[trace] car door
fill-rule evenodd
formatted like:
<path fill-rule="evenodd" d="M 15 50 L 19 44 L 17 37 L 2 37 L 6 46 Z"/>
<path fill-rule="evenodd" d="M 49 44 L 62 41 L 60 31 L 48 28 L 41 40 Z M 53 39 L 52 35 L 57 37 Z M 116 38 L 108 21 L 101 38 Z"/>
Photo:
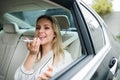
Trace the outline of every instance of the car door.
<path fill-rule="evenodd" d="M 108 57 L 106 56 L 110 54 L 111 45 L 110 42 L 109 38 L 104 27 L 102 20 L 101 21 L 100 17 L 97 17 L 97 14 L 96 14 L 90 9 L 86 6 L 79 2 L 78 3 L 78 4 L 82 12 L 83 16 L 85 20 L 85 23 L 88 29 L 89 35 L 90 33 L 91 42 L 93 45 L 95 52 L 95 54 L 92 60 L 91 61 L 93 60 L 94 61 L 90 64 L 93 65 L 92 64 L 95 66 L 92 66 L 90 71 L 92 70 L 93 71 L 89 74 L 94 74 L 93 76 L 91 75 L 92 76 L 92 80 L 105 80 L 107 75 L 107 73 L 109 70 L 109 62 L 110 58 L 114 55 L 112 55 Z M 107 61 L 106 59 L 107 57 Z"/>
<path fill-rule="evenodd" d="M 116 43 L 118 42 L 111 38 L 114 36 L 110 37 L 112 35 L 108 30 L 108 28 L 105 28 L 110 26 L 105 25 L 104 21 L 93 11 L 91 9 L 87 8 L 87 6 L 85 7 L 81 2 L 81 7 L 80 7 L 82 11 L 85 21 L 87 25 L 88 29 L 89 30 L 92 41 L 94 48 L 95 52 L 95 56 L 94 59 L 97 55 L 98 57 L 97 56 L 96 60 L 98 59 L 96 66 L 99 63 L 98 67 L 91 79 L 94 80 L 109 80 L 111 79 L 119 73 L 117 73 L 118 71 L 118 64 L 119 64 L 118 62 L 119 56 L 118 52 L 119 53 L 118 49 L 116 47 L 119 45 L 115 44 L 116 41 Z"/>
<path fill-rule="evenodd" d="M 84 52 L 87 54 L 86 57 L 85 57 L 81 59 L 81 57 L 79 58 L 70 65 L 69 64 L 69 68 L 66 69 L 61 73 L 52 78 L 53 79 L 63 80 L 63 79 L 67 80 L 71 79 L 72 80 L 105 80 L 109 78 L 110 66 L 110 62 L 114 59 L 112 58 L 117 59 L 119 55 L 118 53 L 119 51 L 112 46 L 116 46 L 116 44 L 113 39 L 111 35 L 107 29 L 105 24 L 103 20 L 90 8 L 84 4 L 81 0 L 75 0 L 72 5 L 71 12 L 72 10 L 72 16 L 73 14 L 75 24 L 79 34 L 79 38 L 80 38 L 83 49 L 83 53 Z M 117 50 L 116 52 L 114 51 Z"/>

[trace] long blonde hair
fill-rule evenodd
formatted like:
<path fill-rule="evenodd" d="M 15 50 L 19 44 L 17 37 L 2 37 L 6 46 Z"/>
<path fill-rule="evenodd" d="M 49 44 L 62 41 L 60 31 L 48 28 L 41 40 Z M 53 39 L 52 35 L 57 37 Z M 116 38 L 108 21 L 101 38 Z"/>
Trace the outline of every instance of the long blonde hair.
<path fill-rule="evenodd" d="M 54 55 L 54 60 L 53 65 L 57 65 L 58 61 L 59 63 L 60 57 L 60 56 L 64 57 L 64 51 L 62 43 L 62 39 L 60 31 L 60 29 L 59 25 L 57 21 L 54 17 L 46 15 L 43 15 L 39 17 L 38 18 L 36 22 L 38 22 L 40 19 L 45 18 L 51 21 L 52 22 L 52 26 L 55 36 L 52 42 L 52 48 Z"/>

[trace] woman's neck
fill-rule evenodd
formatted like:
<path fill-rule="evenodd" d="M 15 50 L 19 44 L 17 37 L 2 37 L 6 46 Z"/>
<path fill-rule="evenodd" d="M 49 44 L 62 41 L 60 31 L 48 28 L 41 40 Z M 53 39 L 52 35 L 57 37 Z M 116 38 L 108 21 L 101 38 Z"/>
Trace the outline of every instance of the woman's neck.
<path fill-rule="evenodd" d="M 42 55 L 41 53 L 42 57 L 46 55 L 48 52 L 52 50 L 52 46 L 50 45 L 42 45 L 42 53 L 41 51 Z"/>

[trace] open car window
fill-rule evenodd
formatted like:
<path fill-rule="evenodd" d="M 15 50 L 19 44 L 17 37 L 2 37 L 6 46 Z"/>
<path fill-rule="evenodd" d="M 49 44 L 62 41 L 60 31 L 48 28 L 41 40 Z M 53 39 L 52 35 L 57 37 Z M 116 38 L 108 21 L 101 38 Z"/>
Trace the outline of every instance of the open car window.
<path fill-rule="evenodd" d="M 54 9 L 50 9 L 42 10 L 26 11 L 22 11 L 9 13 L 9 15 L 11 15 L 30 25 L 32 29 L 34 26 L 35 28 L 36 23 L 36 19 L 41 15 L 45 15 L 44 14 L 53 16 L 62 15 L 67 16 L 68 20 L 69 26 L 68 28 L 64 28 L 64 27 L 64 23 L 65 24 L 64 22 L 62 27 L 63 27 L 63 28 L 61 28 L 60 27 L 62 38 L 63 44 L 66 45 L 65 49 L 72 54 L 72 56 L 74 60 L 81 56 L 82 56 L 83 52 L 82 54 L 82 49 L 81 42 L 80 42 L 77 30 L 75 26 L 71 12 L 65 10 L 61 8 L 58 8 Z M 24 29 L 24 26 L 23 26 L 20 28 Z"/>
<path fill-rule="evenodd" d="M 83 58 L 85 54 L 83 50 L 83 48 L 81 44 L 81 39 L 79 37 L 78 31 L 76 27 L 74 22 L 72 13 L 68 10 L 66 10 L 62 8 L 53 8 L 53 9 L 37 10 L 32 10 L 22 11 L 7 13 L 4 15 L 7 20 L 11 22 L 12 21 L 14 20 L 17 24 L 21 30 L 25 30 L 26 31 L 22 32 L 22 36 L 18 39 L 20 39 L 16 48 L 15 52 L 13 56 L 14 56 L 11 62 L 10 66 L 12 66 L 13 65 L 15 60 L 19 59 L 19 62 L 16 62 L 15 70 L 16 69 L 19 67 L 18 65 L 22 64 L 26 55 L 28 50 L 27 51 L 26 44 L 21 42 L 20 40 L 26 38 L 24 37 L 33 38 L 34 36 L 35 29 L 36 25 L 35 27 L 36 23 L 36 19 L 41 15 L 45 15 L 43 14 L 54 16 L 52 17 L 59 16 L 65 16 L 66 18 L 66 20 L 65 21 L 61 19 L 62 20 L 57 20 L 60 26 L 60 30 L 62 38 L 63 46 L 64 44 L 64 49 L 69 52 L 73 60 L 72 62 L 76 61 L 78 58 L 79 60 L 81 56 Z M 10 70 L 12 67 L 9 68 L 9 69 Z M 67 25 L 65 24 L 68 23 Z M 13 72 L 12 70 L 11 72 Z M 19 56 L 21 57 L 18 57 Z"/>

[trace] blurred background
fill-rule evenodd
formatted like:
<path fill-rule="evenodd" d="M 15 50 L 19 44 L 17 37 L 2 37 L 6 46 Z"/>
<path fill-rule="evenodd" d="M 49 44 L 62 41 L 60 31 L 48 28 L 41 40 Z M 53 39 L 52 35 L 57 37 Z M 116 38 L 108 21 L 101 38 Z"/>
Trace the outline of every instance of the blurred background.
<path fill-rule="evenodd" d="M 86 3 L 93 8 L 102 18 L 108 26 L 109 30 L 112 32 L 115 37 L 117 37 L 118 40 L 120 40 L 120 0 L 84 0 L 82 1 Z"/>

